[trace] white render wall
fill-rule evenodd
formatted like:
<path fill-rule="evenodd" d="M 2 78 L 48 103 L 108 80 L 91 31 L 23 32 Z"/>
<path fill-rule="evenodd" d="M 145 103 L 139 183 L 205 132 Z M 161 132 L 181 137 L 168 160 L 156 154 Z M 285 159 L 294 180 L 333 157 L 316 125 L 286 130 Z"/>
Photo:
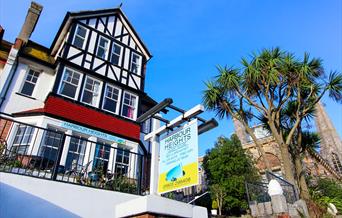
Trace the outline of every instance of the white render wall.
<path fill-rule="evenodd" d="M 94 218 L 98 217 L 105 218 L 113 218 L 115 213 L 115 205 L 138 198 L 140 196 L 118 192 L 102 190 L 93 188 L 53 181 L 6 173 L 0 173 L 0 217 L 75 217 Z"/>
<path fill-rule="evenodd" d="M 30 66 L 30 62 L 24 61 L 24 64 L 21 60 L 17 68 L 11 84 L 8 91 L 4 102 L 1 108 L 1 112 L 9 113 L 10 114 L 23 111 L 40 108 L 44 107 L 44 102 L 49 92 L 53 91 L 52 90 L 55 79 L 55 75 L 52 70 L 50 70 L 45 67 L 37 65 L 32 65 Z M 38 79 L 32 95 L 34 99 L 16 94 L 20 93 L 26 74 L 29 69 L 29 66 L 34 70 L 41 72 Z"/>
<path fill-rule="evenodd" d="M 206 208 L 195 206 L 153 195 L 141 196 L 111 191 L 102 190 L 98 189 L 48 180 L 0 172 L 0 217 L 34 217 L 55 218 L 59 217 L 68 218 L 74 217 L 95 218 L 99 217 L 104 218 L 112 218 L 135 215 L 135 214 L 148 212 L 183 217 L 187 217 L 204 218 L 208 217 Z"/>

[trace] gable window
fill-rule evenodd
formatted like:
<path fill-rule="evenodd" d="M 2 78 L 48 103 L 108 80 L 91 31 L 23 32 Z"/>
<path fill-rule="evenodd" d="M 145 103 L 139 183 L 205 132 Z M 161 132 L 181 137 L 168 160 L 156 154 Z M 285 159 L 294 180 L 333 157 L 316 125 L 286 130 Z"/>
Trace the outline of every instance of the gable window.
<path fill-rule="evenodd" d="M 64 96 L 69 97 L 73 99 L 76 99 L 78 94 L 79 86 L 82 75 L 82 74 L 79 73 L 68 68 L 65 68 L 64 71 L 61 81 L 58 93 Z"/>
<path fill-rule="evenodd" d="M 84 46 L 85 39 L 87 34 L 87 29 L 79 25 L 77 25 L 75 35 L 73 41 L 73 45 L 79 48 L 83 48 Z"/>
<path fill-rule="evenodd" d="M 83 89 L 82 100 L 81 100 L 82 102 L 93 106 L 97 106 L 99 101 L 100 96 L 101 86 L 102 85 L 101 81 L 95 79 L 91 77 L 87 76 L 85 82 L 85 84 Z"/>
<path fill-rule="evenodd" d="M 96 55 L 100 58 L 105 59 L 106 59 L 107 54 L 108 50 L 108 46 L 109 40 L 108 40 L 105 38 L 101 36 L 100 35 L 98 46 Z"/>
<path fill-rule="evenodd" d="M 119 65 L 121 59 L 120 56 L 121 58 L 122 47 L 119 45 L 115 43 L 113 43 L 111 54 L 111 58 L 110 61 L 112 64 Z"/>
<path fill-rule="evenodd" d="M 131 67 L 130 69 L 133 73 L 140 74 L 141 66 L 141 56 L 135 53 L 132 53 L 131 60 Z"/>
<path fill-rule="evenodd" d="M 137 107 L 136 109 L 137 103 L 137 96 L 133 94 L 126 92 L 124 92 L 124 94 L 122 106 L 122 116 L 127 117 L 125 118 L 135 119 L 136 115 L 136 113 Z"/>
<path fill-rule="evenodd" d="M 103 109 L 114 113 L 117 114 L 118 112 L 118 107 L 119 103 L 118 103 L 120 95 L 121 90 L 111 85 L 107 84 L 103 101 Z"/>
<path fill-rule="evenodd" d="M 23 84 L 21 88 L 20 93 L 28 96 L 32 96 L 33 92 L 37 82 L 39 76 L 39 72 L 34 71 L 30 69 L 27 73 Z"/>

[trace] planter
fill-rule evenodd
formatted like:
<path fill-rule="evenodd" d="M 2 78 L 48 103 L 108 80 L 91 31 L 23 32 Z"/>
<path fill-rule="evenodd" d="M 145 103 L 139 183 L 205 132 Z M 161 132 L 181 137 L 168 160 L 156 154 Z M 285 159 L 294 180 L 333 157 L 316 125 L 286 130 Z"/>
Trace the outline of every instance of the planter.
<path fill-rule="evenodd" d="M 211 212 L 212 215 L 217 215 L 217 209 L 212 209 Z"/>

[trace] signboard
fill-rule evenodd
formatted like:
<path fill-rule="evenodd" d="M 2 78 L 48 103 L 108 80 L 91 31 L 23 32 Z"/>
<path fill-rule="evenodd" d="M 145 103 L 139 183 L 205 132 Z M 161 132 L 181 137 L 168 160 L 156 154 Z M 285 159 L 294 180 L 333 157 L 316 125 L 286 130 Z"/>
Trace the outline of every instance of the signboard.
<path fill-rule="evenodd" d="M 160 153 L 159 170 L 158 193 L 163 193 L 199 184 L 198 183 L 198 133 L 197 120 L 195 119 L 188 124 L 184 126 L 180 129 L 168 135 L 160 141 Z"/>
<path fill-rule="evenodd" d="M 126 140 L 112 135 L 108 134 L 95 130 L 87 128 L 82 126 L 67 122 L 62 122 L 60 125 L 61 127 L 75 131 L 88 135 L 95 136 L 95 137 L 110 141 L 112 141 L 121 144 L 125 144 Z"/>

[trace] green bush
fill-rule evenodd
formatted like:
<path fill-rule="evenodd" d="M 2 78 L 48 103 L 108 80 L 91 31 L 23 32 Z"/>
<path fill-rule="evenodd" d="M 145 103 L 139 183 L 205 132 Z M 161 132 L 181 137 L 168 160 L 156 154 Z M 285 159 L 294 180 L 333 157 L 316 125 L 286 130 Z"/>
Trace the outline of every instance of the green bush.
<path fill-rule="evenodd" d="M 318 204 L 320 206 L 325 209 L 327 208 L 329 203 L 331 203 L 335 205 L 340 215 L 342 212 L 342 183 L 326 178 L 319 178 L 316 183 L 316 184 L 311 186 L 310 189 L 312 200 Z"/>

